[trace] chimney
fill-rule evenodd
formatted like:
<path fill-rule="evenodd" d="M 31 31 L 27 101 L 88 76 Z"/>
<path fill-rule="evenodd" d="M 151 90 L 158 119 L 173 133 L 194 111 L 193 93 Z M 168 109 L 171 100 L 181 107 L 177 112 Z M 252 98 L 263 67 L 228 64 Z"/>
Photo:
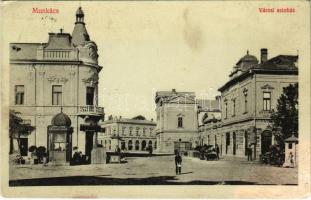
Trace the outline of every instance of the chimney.
<path fill-rule="evenodd" d="M 268 59 L 268 52 L 267 48 L 262 48 L 261 51 L 261 63 L 266 62 Z"/>

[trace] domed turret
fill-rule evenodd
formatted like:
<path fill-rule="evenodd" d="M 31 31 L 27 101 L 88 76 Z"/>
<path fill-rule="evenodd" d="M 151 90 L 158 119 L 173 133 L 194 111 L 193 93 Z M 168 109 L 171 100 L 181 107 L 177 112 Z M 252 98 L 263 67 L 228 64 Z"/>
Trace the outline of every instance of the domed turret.
<path fill-rule="evenodd" d="M 52 119 L 51 124 L 54 126 L 63 126 L 70 127 L 71 125 L 71 119 L 67 116 L 69 115 L 64 114 L 61 110 L 61 112 L 55 115 Z"/>
<path fill-rule="evenodd" d="M 76 46 L 80 45 L 84 45 L 87 41 L 90 41 L 90 39 L 87 31 L 85 27 L 84 18 L 84 13 L 81 7 L 79 7 L 76 12 L 76 20 L 74 28 L 72 35 L 72 43 Z"/>
<path fill-rule="evenodd" d="M 245 71 L 249 69 L 249 67 L 254 65 L 258 64 L 258 59 L 254 56 L 249 54 L 249 52 L 247 49 L 247 54 L 240 59 L 236 64 L 240 70 Z"/>
<path fill-rule="evenodd" d="M 79 17 L 84 17 L 84 13 L 81 7 L 79 7 L 76 12 L 76 16 Z"/>

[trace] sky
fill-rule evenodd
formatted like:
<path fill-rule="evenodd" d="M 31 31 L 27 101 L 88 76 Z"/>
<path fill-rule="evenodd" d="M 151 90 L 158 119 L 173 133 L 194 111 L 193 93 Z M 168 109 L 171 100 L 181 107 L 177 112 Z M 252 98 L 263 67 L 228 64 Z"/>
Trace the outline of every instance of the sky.
<path fill-rule="evenodd" d="M 65 32 L 72 33 L 75 19 L 75 12 L 80 4 L 84 10 L 86 27 L 91 39 L 98 45 L 99 63 L 103 68 L 100 73 L 99 94 L 99 105 L 105 107 L 106 115 L 116 115 L 130 118 L 138 115 L 142 115 L 149 119 L 155 117 L 155 109 L 154 96 L 156 91 L 168 91 L 172 90 L 194 92 L 198 98 L 213 98 L 218 94 L 217 89 L 228 81 L 228 76 L 236 62 L 249 50 L 250 54 L 255 55 L 260 61 L 260 48 L 268 48 L 268 58 L 281 54 L 287 54 L 296 55 L 298 50 L 303 63 L 303 57 L 309 56 L 309 36 L 310 32 L 309 7 L 307 2 L 290 1 L 276 2 L 268 1 L 264 2 L 230 1 L 183 1 L 153 2 L 149 1 L 135 2 L 114 1 L 104 2 L 89 2 L 25 2 L 17 4 L 9 1 L 4 10 L 4 26 L 8 31 L 4 32 L 4 42 L 7 46 L 9 42 L 47 42 L 49 32 L 59 32 L 59 28 L 63 28 Z M 296 13 L 260 13 L 258 9 L 264 7 L 274 8 L 295 7 Z M 59 14 L 33 14 L 31 10 L 36 7 L 41 8 L 54 8 L 59 10 Z M 42 20 L 46 15 L 46 19 Z"/>

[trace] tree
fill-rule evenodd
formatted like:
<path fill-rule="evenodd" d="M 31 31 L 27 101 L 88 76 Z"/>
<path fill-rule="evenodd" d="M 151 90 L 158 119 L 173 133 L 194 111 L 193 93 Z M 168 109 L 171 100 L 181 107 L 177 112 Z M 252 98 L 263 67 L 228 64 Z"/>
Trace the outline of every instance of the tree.
<path fill-rule="evenodd" d="M 278 143 L 283 150 L 284 146 L 284 139 L 285 139 L 293 135 L 294 134 L 297 138 L 298 136 L 298 83 L 294 84 L 291 84 L 283 89 L 283 93 L 278 100 L 276 111 L 272 113 L 272 117 L 271 115 L 272 120 L 273 130 L 279 130 L 274 132 L 275 137 L 278 142 Z"/>
<path fill-rule="evenodd" d="M 35 130 L 35 127 L 30 125 L 31 124 L 24 123 L 24 121 L 19 115 L 22 113 L 12 110 L 10 110 L 9 115 L 9 132 L 10 144 L 10 148 L 9 153 L 12 154 L 13 152 L 14 147 L 13 143 L 13 139 L 16 138 L 18 143 L 18 148 L 20 151 L 20 137 L 23 135 L 27 136 L 28 135 L 34 130 Z"/>

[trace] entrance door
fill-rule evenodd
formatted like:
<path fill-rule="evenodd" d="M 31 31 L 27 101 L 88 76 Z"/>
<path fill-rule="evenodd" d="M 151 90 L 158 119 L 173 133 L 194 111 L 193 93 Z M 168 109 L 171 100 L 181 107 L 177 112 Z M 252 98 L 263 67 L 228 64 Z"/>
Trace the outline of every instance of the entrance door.
<path fill-rule="evenodd" d="M 236 155 L 236 134 L 237 133 L 233 132 L 233 155 Z"/>
<path fill-rule="evenodd" d="M 262 155 L 269 151 L 270 149 L 271 144 L 272 146 L 272 135 L 271 131 L 265 130 L 267 131 L 263 131 L 262 133 L 261 140 L 261 153 Z"/>
<path fill-rule="evenodd" d="M 28 152 L 28 138 L 20 138 L 20 150 L 21 156 L 27 156 Z"/>
<path fill-rule="evenodd" d="M 90 163 L 91 161 L 91 152 L 93 148 L 93 138 L 94 132 L 85 132 L 85 148 L 86 162 Z"/>

